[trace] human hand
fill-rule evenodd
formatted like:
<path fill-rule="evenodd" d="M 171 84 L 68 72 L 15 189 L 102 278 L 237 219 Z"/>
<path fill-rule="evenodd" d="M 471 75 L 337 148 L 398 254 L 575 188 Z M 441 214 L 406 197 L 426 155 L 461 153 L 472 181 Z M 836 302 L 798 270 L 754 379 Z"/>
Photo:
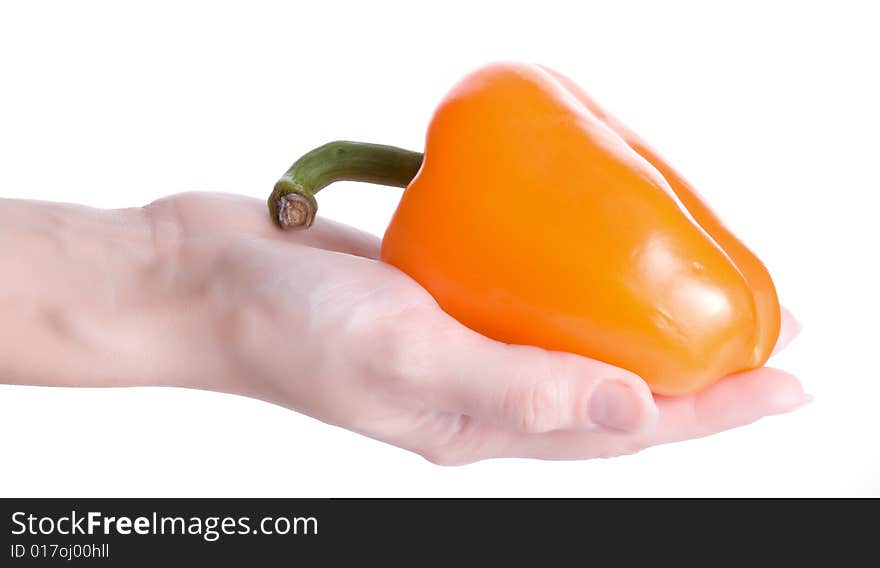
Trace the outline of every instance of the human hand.
<path fill-rule="evenodd" d="M 497 457 L 527 457 L 549 459 L 581 459 L 629 454 L 654 445 L 704 436 L 800 407 L 806 399 L 798 380 L 781 370 L 762 368 L 727 377 L 703 392 L 683 398 L 652 397 L 647 385 L 634 373 L 576 355 L 500 343 L 473 332 L 442 311 L 430 295 L 404 273 L 378 260 L 380 242 L 375 237 L 320 217 L 309 231 L 284 232 L 271 225 L 262 201 L 229 195 L 183 194 L 161 200 L 142 209 L 156 249 L 166 264 L 167 286 L 214 314 L 204 339 L 217 347 L 209 365 L 191 365 L 183 386 L 220 390 L 260 398 L 418 453 L 436 463 L 450 465 Z M 785 312 L 777 350 L 796 336 L 797 324 Z"/>

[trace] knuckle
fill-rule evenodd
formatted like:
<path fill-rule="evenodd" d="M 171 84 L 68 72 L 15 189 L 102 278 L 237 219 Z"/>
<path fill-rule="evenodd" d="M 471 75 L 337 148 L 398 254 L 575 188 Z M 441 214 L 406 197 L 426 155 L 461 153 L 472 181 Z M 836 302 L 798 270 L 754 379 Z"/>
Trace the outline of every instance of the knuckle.
<path fill-rule="evenodd" d="M 372 327 L 369 333 L 371 346 L 370 355 L 366 361 L 367 371 L 366 376 L 380 378 L 385 389 L 392 386 L 408 390 L 419 384 L 429 364 L 430 348 L 424 334 L 412 329 L 408 317 L 395 317 Z"/>
<path fill-rule="evenodd" d="M 558 428 L 562 422 L 563 396 L 560 385 L 557 381 L 547 380 L 542 380 L 521 387 L 509 389 L 503 401 L 503 413 L 505 418 L 520 430 L 527 433 L 542 433 Z"/>
<path fill-rule="evenodd" d="M 602 459 L 607 459 L 627 456 L 635 454 L 641 451 L 646 447 L 642 444 L 637 442 L 631 442 L 620 445 L 616 445 L 608 447 L 599 452 L 596 457 Z"/>
<path fill-rule="evenodd" d="M 434 449 L 420 453 L 420 455 L 432 464 L 447 467 L 452 467 L 466 465 L 476 460 L 469 459 L 457 452 L 446 448 L 441 449 Z"/>
<path fill-rule="evenodd" d="M 479 422 L 465 415 L 443 419 L 441 429 L 445 431 L 438 437 L 438 442 L 420 453 L 425 459 L 437 465 L 448 466 L 459 466 L 475 462 L 489 457 L 485 450 L 484 440 Z"/>

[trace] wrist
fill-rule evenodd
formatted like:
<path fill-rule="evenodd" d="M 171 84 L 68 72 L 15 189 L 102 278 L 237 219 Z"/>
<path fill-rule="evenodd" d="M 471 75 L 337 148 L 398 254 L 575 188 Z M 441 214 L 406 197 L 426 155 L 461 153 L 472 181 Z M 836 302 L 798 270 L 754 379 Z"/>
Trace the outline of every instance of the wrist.
<path fill-rule="evenodd" d="M 173 227 L 156 225 L 141 209 L 99 210 L 69 205 L 1 200 L 0 205 L 0 264 L 5 277 L 0 285 L 3 324 L 0 328 L 0 378 L 3 382 L 60 386 L 91 386 L 188 385 L 196 366 L 192 360 L 206 353 L 205 323 L 198 303 L 184 304 L 194 296 L 178 289 L 185 282 L 174 272 L 180 268 L 174 254 L 178 232 Z"/>

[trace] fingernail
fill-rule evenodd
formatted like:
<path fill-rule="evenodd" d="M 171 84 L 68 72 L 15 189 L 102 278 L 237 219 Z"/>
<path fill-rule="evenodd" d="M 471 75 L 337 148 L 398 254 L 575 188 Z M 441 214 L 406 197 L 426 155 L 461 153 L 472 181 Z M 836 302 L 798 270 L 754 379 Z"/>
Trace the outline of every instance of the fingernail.
<path fill-rule="evenodd" d="M 788 311 L 789 314 L 795 323 L 798 330 L 802 330 L 803 328 L 803 324 L 801 320 L 790 311 Z"/>
<path fill-rule="evenodd" d="M 612 380 L 602 381 L 592 392 L 588 405 L 589 418 L 595 424 L 608 429 L 623 431 L 630 431 L 637 430 L 641 425 L 643 417 L 642 400 L 630 387 L 618 380 Z"/>
<path fill-rule="evenodd" d="M 814 400 L 813 395 L 804 393 L 799 400 L 783 400 L 778 402 L 775 410 L 770 413 L 774 414 L 783 414 L 802 409 L 811 404 Z"/>

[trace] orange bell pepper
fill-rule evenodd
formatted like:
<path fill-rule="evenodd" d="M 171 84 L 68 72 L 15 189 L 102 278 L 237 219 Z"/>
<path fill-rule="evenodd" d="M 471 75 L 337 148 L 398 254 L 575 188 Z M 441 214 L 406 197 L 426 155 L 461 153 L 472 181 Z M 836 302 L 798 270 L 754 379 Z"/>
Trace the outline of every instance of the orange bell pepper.
<path fill-rule="evenodd" d="M 780 310 L 773 282 L 762 262 L 721 223 L 688 183 L 632 132 L 602 110 L 581 88 L 557 72 L 534 65 L 503 63 L 488 66 L 465 77 L 443 100 L 431 121 L 424 155 L 386 146 L 337 142 L 318 148 L 297 161 L 276 186 L 268 202 L 274 220 L 283 227 L 310 226 L 317 207 L 313 193 L 339 178 L 407 187 L 382 242 L 382 259 L 404 271 L 428 290 L 444 310 L 474 330 L 501 341 L 577 353 L 637 372 L 657 394 L 678 395 L 696 392 L 728 374 L 760 366 L 767 361 L 779 333 Z"/>

